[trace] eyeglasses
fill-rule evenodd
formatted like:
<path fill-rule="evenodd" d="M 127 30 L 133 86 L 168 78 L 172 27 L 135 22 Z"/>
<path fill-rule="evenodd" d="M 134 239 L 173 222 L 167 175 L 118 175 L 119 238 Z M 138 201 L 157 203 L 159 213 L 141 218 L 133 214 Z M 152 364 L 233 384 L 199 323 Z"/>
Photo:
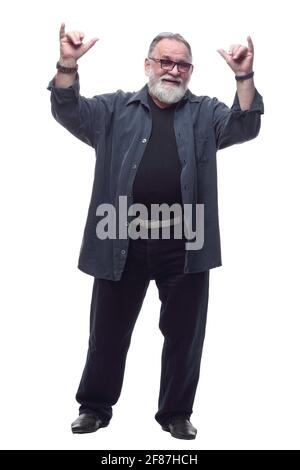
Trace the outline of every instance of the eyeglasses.
<path fill-rule="evenodd" d="M 152 57 L 147 58 L 156 62 L 160 62 L 161 67 L 162 69 L 170 71 L 174 69 L 175 65 L 177 65 L 177 68 L 179 72 L 186 73 L 190 70 L 193 65 L 189 63 L 183 62 L 177 62 L 167 59 L 156 59 Z"/>

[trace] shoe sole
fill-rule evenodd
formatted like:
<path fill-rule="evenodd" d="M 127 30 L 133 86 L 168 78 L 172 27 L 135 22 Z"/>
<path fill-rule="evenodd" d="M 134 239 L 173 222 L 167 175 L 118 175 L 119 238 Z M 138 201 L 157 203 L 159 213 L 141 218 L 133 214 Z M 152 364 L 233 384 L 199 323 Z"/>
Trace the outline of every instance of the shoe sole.
<path fill-rule="evenodd" d="M 165 431 L 170 433 L 172 437 L 179 439 L 188 440 L 192 440 L 196 438 L 196 436 L 197 432 L 195 435 L 186 436 L 182 436 L 174 434 L 170 431 L 170 429 L 164 426 L 162 426 L 162 429 Z"/>

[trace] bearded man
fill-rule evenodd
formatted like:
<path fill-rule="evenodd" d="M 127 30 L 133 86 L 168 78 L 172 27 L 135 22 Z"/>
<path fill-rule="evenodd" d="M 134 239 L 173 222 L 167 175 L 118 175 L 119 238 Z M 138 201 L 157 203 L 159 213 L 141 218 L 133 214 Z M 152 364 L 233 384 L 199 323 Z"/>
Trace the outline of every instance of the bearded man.
<path fill-rule="evenodd" d="M 56 75 L 48 85 L 51 95 L 51 108 L 54 118 L 75 136 L 95 149 L 96 159 L 92 194 L 77 267 L 94 278 L 91 304 L 89 345 L 86 362 L 76 396 L 79 405 L 79 415 L 71 427 L 73 433 L 89 433 L 108 425 L 112 417 L 112 408 L 117 402 L 121 392 L 127 354 L 133 330 L 144 300 L 150 280 L 155 281 L 161 303 L 159 324 L 164 340 L 161 362 L 161 378 L 156 421 L 176 439 L 195 439 L 197 431 L 190 421 L 199 376 L 207 313 L 210 269 L 222 265 L 218 216 L 216 151 L 255 138 L 259 133 L 263 108 L 262 98 L 254 86 L 253 73 L 254 46 L 249 35 L 247 46 L 233 44 L 228 51 L 218 50 L 234 73 L 237 87 L 232 108 L 215 98 L 193 94 L 188 87 L 194 68 L 191 48 L 187 40 L 177 33 L 160 33 L 151 42 L 144 65 L 148 82 L 137 92 L 118 91 L 87 98 L 80 94 L 77 60 L 97 43 L 98 37 L 83 43 L 84 35 L 81 31 L 66 32 L 62 22 L 59 35 L 60 53 Z M 132 409 L 132 422 L 137 418 L 138 410 Z M 139 386 L 141 377 L 136 377 L 135 386 Z"/>

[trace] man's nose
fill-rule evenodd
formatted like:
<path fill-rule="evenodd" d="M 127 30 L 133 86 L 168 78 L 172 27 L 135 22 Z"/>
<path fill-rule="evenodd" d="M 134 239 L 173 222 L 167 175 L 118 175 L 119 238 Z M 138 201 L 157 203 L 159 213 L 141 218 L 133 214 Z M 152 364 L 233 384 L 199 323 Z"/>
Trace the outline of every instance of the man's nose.
<path fill-rule="evenodd" d="M 179 76 L 180 74 L 179 70 L 178 69 L 178 64 L 175 64 L 174 68 L 168 72 L 175 77 L 175 76 Z"/>

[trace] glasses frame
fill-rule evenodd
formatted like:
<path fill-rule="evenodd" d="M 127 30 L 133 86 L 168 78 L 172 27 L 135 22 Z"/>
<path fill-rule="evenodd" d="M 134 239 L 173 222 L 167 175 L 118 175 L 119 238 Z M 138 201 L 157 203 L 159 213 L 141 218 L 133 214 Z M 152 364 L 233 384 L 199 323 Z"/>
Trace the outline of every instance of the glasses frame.
<path fill-rule="evenodd" d="M 182 73 L 188 73 L 192 68 L 193 70 L 193 64 L 186 62 L 181 62 L 183 61 L 177 62 L 173 61 L 170 59 L 158 59 L 151 57 L 149 57 L 147 58 L 156 62 L 160 62 L 161 69 L 169 71 L 172 71 L 177 64 L 177 70 Z M 164 66 L 163 65 L 164 60 L 169 62 L 172 63 L 172 68 Z M 183 64 L 185 65 L 189 65 L 189 69 L 187 70 L 183 70 L 179 67 Z"/>

